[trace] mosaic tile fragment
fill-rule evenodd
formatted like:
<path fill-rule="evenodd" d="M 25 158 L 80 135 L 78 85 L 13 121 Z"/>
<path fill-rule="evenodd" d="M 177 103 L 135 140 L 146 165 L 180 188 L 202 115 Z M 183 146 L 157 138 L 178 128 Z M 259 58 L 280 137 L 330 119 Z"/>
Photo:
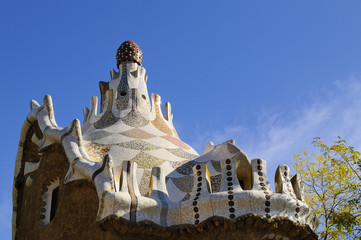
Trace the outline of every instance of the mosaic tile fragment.
<path fill-rule="evenodd" d="M 151 175 L 151 171 L 147 169 L 145 169 L 142 175 L 141 180 L 139 184 L 139 190 L 141 195 L 144 196 L 148 197 L 149 193 L 149 183 Z"/>
<path fill-rule="evenodd" d="M 160 147 L 148 143 L 140 140 L 134 140 L 132 141 L 118 144 L 118 146 L 124 147 L 126 148 L 135 149 L 143 151 L 147 151 L 160 149 Z"/>
<path fill-rule="evenodd" d="M 135 110 L 131 110 L 126 116 L 121 118 L 122 121 L 129 126 L 134 127 L 142 127 L 147 125 L 149 121 L 140 114 L 139 111 Z"/>
<path fill-rule="evenodd" d="M 133 129 L 124 132 L 118 133 L 120 134 L 129 137 L 140 139 L 147 139 L 156 137 L 156 136 L 152 134 L 137 128 L 133 128 Z"/>
<path fill-rule="evenodd" d="M 212 192 L 219 192 L 221 186 L 222 176 L 220 173 L 219 175 L 211 176 L 210 179 L 212 190 Z"/>
<path fill-rule="evenodd" d="M 172 135 L 172 131 L 164 121 L 160 113 L 159 105 L 155 105 L 156 116 L 154 120 L 150 122 L 156 127 L 156 128 L 168 135 Z"/>
<path fill-rule="evenodd" d="M 110 145 L 104 145 L 89 143 L 90 144 L 86 144 L 84 147 L 88 155 L 92 160 L 96 162 L 100 162 L 102 161 L 104 156 L 108 153 L 111 147 Z"/>
<path fill-rule="evenodd" d="M 119 118 L 115 117 L 111 111 L 106 111 L 102 117 L 96 122 L 94 123 L 94 127 L 97 129 L 105 128 L 110 126 L 114 124 L 119 121 Z"/>
<path fill-rule="evenodd" d="M 167 149 L 168 151 L 177 156 L 182 158 L 189 159 L 193 159 L 197 157 L 197 155 L 191 154 L 187 152 L 182 149 Z"/>
<path fill-rule="evenodd" d="M 163 138 L 167 140 L 177 146 L 185 150 L 189 150 L 190 148 L 189 146 L 180 140 L 177 139 L 171 136 L 167 135 L 163 136 L 160 136 Z"/>
<path fill-rule="evenodd" d="M 210 163 L 211 161 L 212 166 L 214 169 L 215 170 L 218 172 L 221 172 L 221 165 L 219 161 L 215 161 L 211 160 Z"/>
<path fill-rule="evenodd" d="M 190 161 L 184 164 L 175 170 L 179 173 L 184 175 L 188 175 L 192 173 L 193 171 L 193 167 L 196 163 L 196 162 L 192 160 L 193 161 Z"/>
<path fill-rule="evenodd" d="M 192 191 L 193 183 L 193 176 L 184 176 L 186 177 L 178 178 L 170 178 L 176 187 L 180 190 L 184 192 L 190 192 Z"/>
<path fill-rule="evenodd" d="M 135 156 L 132 160 L 133 161 L 137 162 L 138 166 L 139 167 L 143 168 L 150 169 L 153 167 L 158 166 L 165 162 L 164 160 L 157 158 L 143 152 L 141 152 Z"/>
<path fill-rule="evenodd" d="M 95 131 L 91 133 L 84 135 L 83 136 L 83 140 L 90 141 L 92 141 L 106 137 L 107 137 L 113 134 L 113 133 L 105 131 L 101 131 L 97 130 L 99 131 Z"/>
<path fill-rule="evenodd" d="M 122 76 L 119 84 L 117 90 L 117 95 L 116 106 L 118 110 L 123 110 L 128 108 L 129 98 L 129 87 L 127 79 L 127 73 L 126 64 L 125 64 L 123 65 L 122 66 Z"/>

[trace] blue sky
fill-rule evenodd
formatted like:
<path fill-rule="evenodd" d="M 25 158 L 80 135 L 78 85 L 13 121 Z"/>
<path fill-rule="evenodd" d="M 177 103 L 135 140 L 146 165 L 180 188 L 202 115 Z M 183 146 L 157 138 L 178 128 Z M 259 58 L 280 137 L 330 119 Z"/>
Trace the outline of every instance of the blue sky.
<path fill-rule="evenodd" d="M 210 140 L 218 144 L 234 137 L 237 145 L 243 149 L 250 158 L 261 157 L 268 161 L 268 170 L 272 179 L 279 163 L 293 164 L 292 155 L 310 147 L 312 139 L 317 136 L 332 141 L 340 135 L 359 150 L 361 145 L 361 1 L 163 1 L 25 1 L 0 1 L 0 76 L 2 87 L 1 101 L 3 106 L 1 123 L 4 133 L 1 141 L 3 169 L 0 179 L 0 235 L 9 240 L 11 233 L 11 199 L 14 165 L 22 123 L 29 112 L 29 101 L 34 99 L 41 103 L 45 94 L 50 94 L 53 98 L 56 119 L 59 126 L 65 127 L 75 118 L 83 119 L 82 110 L 84 106 L 89 106 L 90 96 L 99 95 L 98 81 L 110 81 L 109 70 L 116 67 L 115 55 L 117 47 L 125 40 L 135 40 L 143 51 L 143 66 L 147 69 L 149 91 L 161 94 L 163 103 L 171 102 L 175 125 L 181 138 L 200 152 Z"/>

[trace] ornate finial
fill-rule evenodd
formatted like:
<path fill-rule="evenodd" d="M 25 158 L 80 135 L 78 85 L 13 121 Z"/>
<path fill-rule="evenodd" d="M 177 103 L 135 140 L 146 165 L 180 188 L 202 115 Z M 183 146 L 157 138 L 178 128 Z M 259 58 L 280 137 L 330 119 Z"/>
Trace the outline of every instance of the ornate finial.
<path fill-rule="evenodd" d="M 129 40 L 124 42 L 120 45 L 120 46 L 117 51 L 116 57 L 117 61 L 117 66 L 119 69 L 119 65 L 122 63 L 127 62 L 135 62 L 141 65 L 142 61 L 142 52 L 139 47 L 135 42 Z"/>

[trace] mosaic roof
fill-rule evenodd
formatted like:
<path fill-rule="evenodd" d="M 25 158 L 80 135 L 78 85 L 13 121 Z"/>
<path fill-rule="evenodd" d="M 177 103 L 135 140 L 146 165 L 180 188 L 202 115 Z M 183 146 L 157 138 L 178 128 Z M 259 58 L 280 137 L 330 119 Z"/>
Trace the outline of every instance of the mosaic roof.
<path fill-rule="evenodd" d="M 174 225 L 187 224 L 197 225 L 208 218 L 216 216 L 232 219 L 249 214 L 255 214 L 265 218 L 285 217 L 298 224 L 305 224 L 314 229 L 318 224 L 318 219 L 309 206 L 304 202 L 302 182 L 298 174 L 291 178 L 289 166 L 282 165 L 277 168 L 275 190 L 273 190 L 267 176 L 266 161 L 261 159 L 248 160 L 247 155 L 231 140 L 218 145 L 208 142 L 202 154 L 198 154 L 193 148 L 180 139 L 174 126 L 170 103 L 166 103 L 164 113 L 161 109 L 161 97 L 157 94 L 148 95 L 146 71 L 141 65 L 142 53 L 138 45 L 131 41 L 126 41 L 117 50 L 117 65 L 119 72 L 112 70 L 110 82 L 100 82 L 101 97 L 100 112 L 97 111 L 98 97 L 92 97 L 90 109 L 84 107 L 84 121 L 82 125 L 76 118 L 68 127 L 62 128 L 56 125 L 51 97 L 46 95 L 42 105 L 33 100 L 29 115 L 24 123 L 15 170 L 15 175 L 21 170 L 21 154 L 26 135 L 34 122 L 38 123 L 42 138 L 33 140 L 38 146 L 39 151 L 55 143 L 62 145 L 69 162 L 68 174 L 62 181 L 66 183 L 84 178 L 93 182 L 99 198 L 98 222 L 105 221 L 110 215 L 133 222 L 148 220 L 165 227 Z M 38 163 L 25 163 L 26 175 L 37 171 Z"/>

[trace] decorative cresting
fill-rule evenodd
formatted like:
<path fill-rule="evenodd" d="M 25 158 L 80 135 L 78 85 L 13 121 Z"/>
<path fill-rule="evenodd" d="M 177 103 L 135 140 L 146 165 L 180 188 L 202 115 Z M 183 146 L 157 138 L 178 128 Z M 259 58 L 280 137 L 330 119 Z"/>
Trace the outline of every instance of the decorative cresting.
<path fill-rule="evenodd" d="M 63 183 L 84 179 L 94 182 L 99 200 L 97 220 L 100 225 L 113 217 L 127 220 L 131 222 L 151 221 L 163 227 L 187 224 L 196 225 L 213 216 L 223 217 L 232 220 L 248 214 L 254 214 L 267 219 L 279 217 L 285 217 L 296 223 L 304 224 L 314 229 L 318 226 L 318 219 L 309 206 L 304 202 L 302 182 L 298 174 L 290 178 L 288 165 L 280 165 L 276 174 L 276 191 L 273 191 L 267 176 L 266 161 L 254 158 L 250 163 L 245 153 L 231 140 L 215 146 L 210 141 L 201 155 L 184 142 L 180 140 L 172 122 L 171 105 L 166 102 L 164 116 L 161 110 L 161 97 L 155 93 L 148 97 L 146 71 L 141 65 L 141 51 L 137 45 L 127 41 L 120 46 L 117 55 L 119 71 L 111 70 L 111 82 L 100 82 L 101 100 L 101 112 L 97 112 L 98 97 L 91 97 L 90 109 L 84 107 L 84 122 L 82 126 L 76 118 L 68 127 L 62 128 L 56 125 L 51 97 L 47 94 L 41 107 L 36 101 L 32 101 L 31 110 L 23 126 L 15 168 L 15 178 L 21 174 L 23 150 L 25 138 L 33 125 L 38 123 L 39 133 L 30 140 L 37 144 L 39 153 L 51 144 L 61 144 L 69 161 L 69 168 Z M 41 160 L 34 162 L 25 162 L 25 168 L 31 186 L 31 177 L 35 176 Z M 17 189 L 14 184 L 14 196 L 13 231 L 16 230 Z M 126 56 L 131 51 L 131 57 Z"/>

